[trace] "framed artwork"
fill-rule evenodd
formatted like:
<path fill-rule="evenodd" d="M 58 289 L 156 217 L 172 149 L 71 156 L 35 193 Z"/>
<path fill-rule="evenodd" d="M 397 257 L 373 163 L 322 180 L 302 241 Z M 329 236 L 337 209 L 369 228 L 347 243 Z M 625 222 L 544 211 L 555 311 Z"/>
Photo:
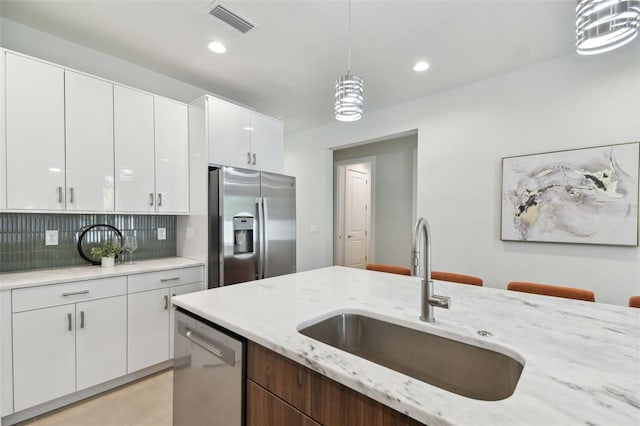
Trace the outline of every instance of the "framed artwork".
<path fill-rule="evenodd" d="M 640 143 L 623 144 L 502 158 L 502 200 L 501 239 L 505 241 L 524 241 L 638 246 L 638 195 L 640 152 Z"/>

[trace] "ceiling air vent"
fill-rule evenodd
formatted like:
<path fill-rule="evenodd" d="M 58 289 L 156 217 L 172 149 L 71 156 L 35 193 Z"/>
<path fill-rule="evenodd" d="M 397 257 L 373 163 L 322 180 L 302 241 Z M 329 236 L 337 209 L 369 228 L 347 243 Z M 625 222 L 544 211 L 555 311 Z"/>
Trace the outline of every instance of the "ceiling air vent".
<path fill-rule="evenodd" d="M 233 11 L 226 5 L 219 1 L 215 1 L 210 7 L 209 12 L 211 15 L 223 21 L 243 33 L 247 33 L 249 31 L 254 28 L 255 25 L 245 18 L 244 18 Z"/>

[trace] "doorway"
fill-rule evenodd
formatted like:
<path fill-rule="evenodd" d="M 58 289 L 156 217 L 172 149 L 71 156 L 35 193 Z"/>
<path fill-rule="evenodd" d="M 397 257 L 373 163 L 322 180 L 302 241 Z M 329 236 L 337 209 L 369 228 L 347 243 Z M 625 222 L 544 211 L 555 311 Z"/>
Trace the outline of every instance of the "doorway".
<path fill-rule="evenodd" d="M 406 133 L 333 151 L 334 167 L 334 231 L 333 244 L 335 265 L 363 267 L 368 263 L 383 263 L 411 267 L 411 237 L 416 214 L 416 179 L 417 131 L 406 132 Z M 351 174 L 351 184 L 361 186 L 361 180 L 356 179 L 367 163 L 370 164 L 368 185 L 369 193 L 369 203 L 367 207 L 367 228 L 365 234 L 366 242 L 357 241 L 349 242 L 355 237 L 347 231 L 346 216 L 346 200 L 347 168 L 355 169 Z M 348 246 L 354 258 L 346 259 Z"/>
<path fill-rule="evenodd" d="M 370 230 L 371 224 L 371 192 L 373 163 L 375 159 L 357 159 L 336 163 L 336 207 L 335 212 L 337 227 L 337 234 L 334 239 L 335 244 L 336 264 L 363 269 L 369 261 L 371 248 Z"/>

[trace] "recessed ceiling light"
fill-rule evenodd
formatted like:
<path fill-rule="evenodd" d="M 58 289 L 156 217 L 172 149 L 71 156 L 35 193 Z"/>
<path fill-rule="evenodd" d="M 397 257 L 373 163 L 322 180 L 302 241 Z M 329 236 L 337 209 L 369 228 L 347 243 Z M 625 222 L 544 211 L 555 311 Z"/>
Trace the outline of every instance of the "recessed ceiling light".
<path fill-rule="evenodd" d="M 417 72 L 422 72 L 427 70 L 430 66 L 430 64 L 425 61 L 419 61 L 414 65 L 413 70 Z"/>
<path fill-rule="evenodd" d="M 208 48 L 215 53 L 221 54 L 226 52 L 226 48 L 221 42 L 217 41 L 213 41 L 209 43 L 208 44 Z"/>

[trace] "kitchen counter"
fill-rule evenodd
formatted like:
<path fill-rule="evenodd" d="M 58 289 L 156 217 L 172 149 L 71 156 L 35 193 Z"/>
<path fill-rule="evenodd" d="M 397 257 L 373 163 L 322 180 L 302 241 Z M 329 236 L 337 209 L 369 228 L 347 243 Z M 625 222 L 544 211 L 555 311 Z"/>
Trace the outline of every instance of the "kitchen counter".
<path fill-rule="evenodd" d="M 112 268 L 105 268 L 91 265 L 74 267 L 36 270 L 32 271 L 8 273 L 0 274 L 0 290 L 6 290 L 18 288 L 54 284 L 77 281 L 157 271 L 196 266 L 201 266 L 204 264 L 199 261 L 177 257 L 164 258 L 137 261 L 132 264 L 118 264 Z"/>
<path fill-rule="evenodd" d="M 331 267 L 174 297 L 172 303 L 224 327 L 430 426 L 445 425 L 597 425 L 638 426 L 640 422 L 640 309 L 570 300 L 503 290 L 435 281 L 436 294 L 452 297 L 451 310 L 435 309 L 436 323 L 426 323 L 419 320 L 420 278 L 340 267 Z M 513 395 L 501 401 L 479 401 L 454 394 L 316 341 L 297 332 L 302 327 L 339 311 L 362 313 L 401 325 L 498 351 L 524 362 L 525 366 Z M 493 337 L 479 337 L 477 330 L 491 331 Z"/>

